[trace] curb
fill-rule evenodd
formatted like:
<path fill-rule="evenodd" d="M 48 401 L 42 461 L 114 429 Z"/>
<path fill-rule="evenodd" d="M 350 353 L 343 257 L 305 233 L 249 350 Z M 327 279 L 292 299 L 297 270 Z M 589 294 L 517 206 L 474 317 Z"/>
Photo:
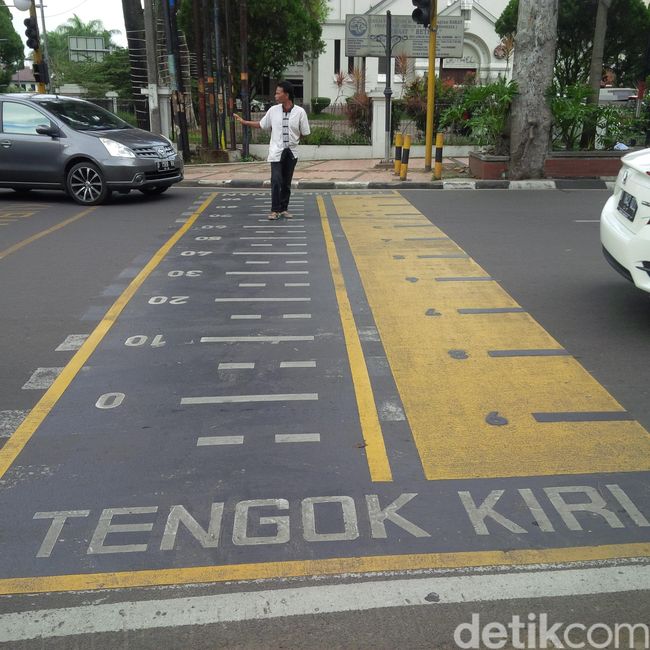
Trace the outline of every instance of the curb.
<path fill-rule="evenodd" d="M 425 181 L 350 182 L 318 180 L 304 181 L 293 181 L 292 189 L 315 190 L 377 190 L 394 189 L 405 190 L 416 189 L 439 190 L 479 190 L 488 189 L 511 190 L 584 190 L 588 189 L 607 190 L 613 189 L 615 178 L 603 178 L 577 179 L 550 179 L 517 181 L 499 180 L 465 180 Z M 218 187 L 255 189 L 264 188 L 270 188 L 270 180 L 248 179 L 212 180 L 185 180 L 180 182 L 179 186 L 192 187 Z"/>

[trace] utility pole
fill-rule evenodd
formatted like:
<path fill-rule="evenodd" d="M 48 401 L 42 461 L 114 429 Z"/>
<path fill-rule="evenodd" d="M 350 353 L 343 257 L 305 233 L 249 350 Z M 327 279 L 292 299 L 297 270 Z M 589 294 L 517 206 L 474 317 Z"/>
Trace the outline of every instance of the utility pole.
<path fill-rule="evenodd" d="M 391 131 L 391 102 L 392 90 L 391 86 L 392 68 L 392 16 L 390 11 L 386 11 L 386 57 L 387 61 L 386 82 L 384 91 L 385 101 L 385 159 L 386 163 L 390 163 L 391 141 L 390 137 Z"/>
<path fill-rule="evenodd" d="M 427 98 L 427 117 L 425 139 L 425 171 L 432 171 L 432 159 L 433 137 L 435 114 L 435 85 L 436 81 L 435 74 L 436 48 L 437 26 L 437 0 L 431 0 L 429 32 L 428 65 Z"/>
<path fill-rule="evenodd" d="M 241 72 L 240 76 L 241 82 L 241 96 L 244 115 L 244 120 L 250 120 L 249 89 L 248 67 L 247 54 L 247 40 L 248 36 L 247 29 L 247 0 L 240 0 L 240 41 L 241 63 Z M 249 157 L 249 134 L 248 127 L 243 126 L 242 156 Z"/>
<path fill-rule="evenodd" d="M 229 0 L 225 0 L 225 22 L 226 44 L 227 66 L 227 80 L 224 81 L 224 86 L 226 89 L 226 99 L 228 108 L 228 112 L 230 124 L 230 147 L 233 151 L 236 150 L 236 133 L 235 124 L 233 116 L 234 110 L 234 83 L 232 69 L 232 54 L 230 30 L 230 4 Z"/>
<path fill-rule="evenodd" d="M 210 19 L 212 14 L 211 0 L 201 0 L 202 6 L 202 12 L 205 18 L 204 41 L 204 49 L 206 61 L 206 86 L 207 106 L 209 117 L 210 130 L 212 149 L 217 150 L 220 148 L 219 143 L 215 85 L 213 54 L 212 44 L 213 40 L 213 24 Z"/>
<path fill-rule="evenodd" d="M 148 99 L 150 119 L 150 124 L 152 132 L 160 134 L 162 129 L 158 93 L 158 69 L 156 59 L 156 32 L 155 19 L 151 0 L 145 0 L 144 5 L 145 37 L 148 84 Z"/>
<path fill-rule="evenodd" d="M 215 81 L 215 96 L 220 123 L 220 131 L 222 139 L 222 145 L 225 150 L 226 147 L 226 94 L 224 91 L 226 87 L 226 83 L 224 79 L 222 53 L 220 15 L 220 0 L 214 0 L 214 27 L 216 80 Z"/>
<path fill-rule="evenodd" d="M 182 70 L 180 64 L 180 56 L 175 17 L 175 0 L 163 0 L 162 3 L 164 19 L 168 57 L 168 65 L 172 87 L 172 106 L 179 132 L 179 143 L 185 162 L 190 158 L 190 154 L 183 88 Z"/>
<path fill-rule="evenodd" d="M 201 147 L 203 151 L 209 148 L 206 105 L 204 57 L 203 34 L 201 8 L 201 0 L 192 0 L 193 17 L 194 27 L 194 45 L 196 54 L 197 64 L 198 81 L 199 119 L 201 135 Z"/>

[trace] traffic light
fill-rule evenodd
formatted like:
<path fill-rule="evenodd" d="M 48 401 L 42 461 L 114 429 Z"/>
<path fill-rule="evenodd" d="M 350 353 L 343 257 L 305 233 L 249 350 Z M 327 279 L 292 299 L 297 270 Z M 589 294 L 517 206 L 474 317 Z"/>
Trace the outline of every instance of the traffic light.
<path fill-rule="evenodd" d="M 36 17 L 29 17 L 24 20 L 24 24 L 26 28 L 25 33 L 27 38 L 26 43 L 29 48 L 33 50 L 38 50 L 40 47 L 40 42 L 38 25 Z"/>
<path fill-rule="evenodd" d="M 431 20 L 432 0 L 412 0 L 413 5 L 416 7 L 412 13 L 412 19 L 417 23 L 427 27 L 431 24 Z"/>
<path fill-rule="evenodd" d="M 47 65 L 44 61 L 40 63 L 34 63 L 32 67 L 34 79 L 38 83 L 49 85 L 49 73 Z"/>

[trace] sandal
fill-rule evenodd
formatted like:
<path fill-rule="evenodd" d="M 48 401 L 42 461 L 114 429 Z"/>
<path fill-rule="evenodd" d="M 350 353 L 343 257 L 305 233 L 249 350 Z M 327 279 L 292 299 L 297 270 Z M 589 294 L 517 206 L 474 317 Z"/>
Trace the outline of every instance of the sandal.
<path fill-rule="evenodd" d="M 268 220 L 277 220 L 281 217 L 280 213 L 275 212 L 271 212 L 269 216 L 268 215 Z"/>

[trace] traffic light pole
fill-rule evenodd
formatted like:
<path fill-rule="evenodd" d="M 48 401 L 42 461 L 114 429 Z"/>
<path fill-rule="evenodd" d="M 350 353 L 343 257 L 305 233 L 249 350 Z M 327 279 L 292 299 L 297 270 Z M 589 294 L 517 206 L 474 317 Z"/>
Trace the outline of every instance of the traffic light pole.
<path fill-rule="evenodd" d="M 429 34 L 427 98 L 427 114 L 425 144 L 425 171 L 432 171 L 432 155 L 435 108 L 435 72 L 436 50 L 437 22 L 437 0 L 431 0 L 431 8 Z"/>

